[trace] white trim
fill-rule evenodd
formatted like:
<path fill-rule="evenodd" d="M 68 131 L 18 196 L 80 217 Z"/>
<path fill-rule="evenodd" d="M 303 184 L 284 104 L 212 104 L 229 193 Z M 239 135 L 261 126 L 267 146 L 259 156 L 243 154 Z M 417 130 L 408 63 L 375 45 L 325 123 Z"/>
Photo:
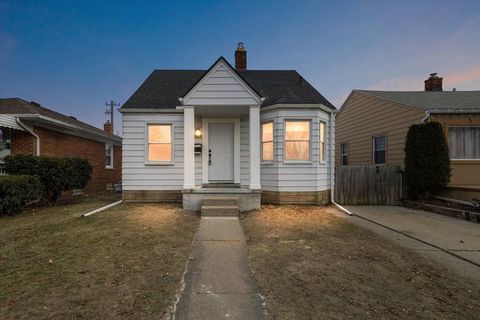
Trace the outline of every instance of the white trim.
<path fill-rule="evenodd" d="M 147 121 L 145 122 L 144 133 L 144 165 L 148 166 L 157 165 L 161 166 L 168 165 L 174 165 L 175 163 L 174 158 L 175 160 L 175 150 L 174 145 L 175 139 L 174 132 L 174 122 L 170 121 Z M 148 158 L 148 143 L 149 145 L 148 138 L 149 140 L 148 133 L 148 126 L 151 125 L 163 125 L 170 125 L 171 127 L 171 138 L 172 152 L 172 156 L 171 161 L 150 161 Z"/>
<path fill-rule="evenodd" d="M 120 107 L 119 112 L 124 113 L 183 113 L 183 108 L 184 107 L 180 108 L 178 106 L 174 109 L 156 109 L 136 108 L 121 108 Z"/>
<path fill-rule="evenodd" d="M 284 164 L 313 164 L 313 156 L 312 151 L 313 127 L 312 129 L 313 119 L 311 118 L 298 118 L 294 117 L 290 118 L 289 117 L 285 117 L 283 121 L 283 146 L 284 144 L 283 160 Z M 286 126 L 287 122 L 304 122 L 306 121 L 310 122 L 309 123 L 309 160 L 287 160 L 286 157 L 287 150 L 286 149 Z"/>
<path fill-rule="evenodd" d="M 17 117 L 16 120 L 18 124 L 31 134 L 36 138 L 36 156 L 40 156 L 41 151 L 40 146 L 40 137 L 34 132 L 33 127 L 31 128 L 27 126 L 22 122 L 20 118 Z"/>
<path fill-rule="evenodd" d="M 194 106 L 184 106 L 184 180 L 183 189 L 195 189 L 195 160 L 194 147 L 195 139 L 194 135 L 195 129 L 195 121 Z"/>
<path fill-rule="evenodd" d="M 208 160 L 209 138 L 209 123 L 230 123 L 234 124 L 234 183 L 239 184 L 240 182 L 240 118 L 203 118 L 202 121 L 203 134 L 202 135 L 202 184 L 208 184 L 209 180 L 208 169 L 209 169 Z"/>
<path fill-rule="evenodd" d="M 307 104 L 301 103 L 303 104 L 276 104 L 264 107 L 261 108 L 261 112 L 265 112 L 277 109 L 319 109 L 327 113 L 337 113 L 341 110 L 333 109 L 327 107 L 322 104 Z"/>
<path fill-rule="evenodd" d="M 105 149 L 106 151 L 106 147 L 109 146 L 111 147 L 110 162 L 112 164 L 108 165 L 105 164 L 105 169 L 114 169 L 114 148 L 113 144 L 109 143 L 105 143 Z M 106 157 L 106 153 L 104 156 Z"/>
<path fill-rule="evenodd" d="M 260 104 L 255 106 L 250 106 L 249 111 L 249 130 L 250 152 L 250 190 L 261 190 L 261 181 L 260 164 L 261 160 L 260 149 L 260 128 L 261 124 L 260 113 Z"/>
<path fill-rule="evenodd" d="M 189 101 L 191 97 L 199 88 L 205 84 L 205 83 L 210 77 L 213 74 L 221 67 L 225 68 L 231 75 L 251 96 L 259 104 L 261 104 L 262 100 L 260 96 L 240 77 L 238 76 L 237 72 L 230 67 L 221 57 L 212 68 L 211 67 L 207 74 L 205 74 L 201 80 L 196 83 L 194 87 L 189 90 L 186 95 L 178 100 L 183 104 L 188 105 Z"/>

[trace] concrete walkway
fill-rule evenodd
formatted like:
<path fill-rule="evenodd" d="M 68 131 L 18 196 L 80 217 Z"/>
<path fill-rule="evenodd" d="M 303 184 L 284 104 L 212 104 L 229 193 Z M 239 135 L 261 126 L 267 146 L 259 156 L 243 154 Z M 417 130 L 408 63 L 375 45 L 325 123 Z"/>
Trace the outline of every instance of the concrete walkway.
<path fill-rule="evenodd" d="M 446 267 L 480 284 L 480 224 L 419 210 L 415 210 L 397 206 L 346 206 L 347 209 L 356 215 L 351 217 L 343 214 L 343 218 L 386 237 L 400 245 L 415 251 L 420 254 L 432 258 Z"/>
<path fill-rule="evenodd" d="M 199 231 L 196 237 L 185 277 L 185 285 L 176 308 L 175 319 L 194 319 L 198 320 L 207 319 L 250 319 L 255 320 L 264 318 L 263 301 L 255 286 L 248 263 L 245 245 L 245 238 L 238 218 L 201 218 Z"/>

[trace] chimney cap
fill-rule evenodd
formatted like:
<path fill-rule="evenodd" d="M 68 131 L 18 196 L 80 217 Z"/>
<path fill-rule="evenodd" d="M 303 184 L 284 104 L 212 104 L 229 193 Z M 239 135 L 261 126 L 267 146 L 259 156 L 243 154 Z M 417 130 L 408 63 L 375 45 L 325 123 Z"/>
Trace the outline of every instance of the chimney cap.
<path fill-rule="evenodd" d="M 245 50 L 245 47 L 243 42 L 238 42 L 237 45 L 237 50 L 241 50 L 241 51 Z"/>
<path fill-rule="evenodd" d="M 438 77 L 438 73 L 434 72 L 436 73 L 430 73 L 430 78 L 437 78 Z"/>

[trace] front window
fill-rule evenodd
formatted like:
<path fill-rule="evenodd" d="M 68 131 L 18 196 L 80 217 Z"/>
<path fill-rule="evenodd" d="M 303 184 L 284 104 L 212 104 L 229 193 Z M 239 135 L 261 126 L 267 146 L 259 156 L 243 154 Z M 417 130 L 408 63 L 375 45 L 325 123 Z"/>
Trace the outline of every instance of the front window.
<path fill-rule="evenodd" d="M 11 130 L 10 128 L 0 127 L 0 161 L 2 161 L 6 156 L 10 155 L 11 151 L 10 152 L 11 146 Z"/>
<path fill-rule="evenodd" d="M 341 146 L 341 165 L 343 166 L 347 166 L 348 164 L 348 144 L 346 143 L 342 143 Z"/>
<path fill-rule="evenodd" d="M 462 127 L 458 126 L 448 127 L 448 140 L 450 159 L 465 159 L 476 160 L 480 159 L 480 127 L 470 126 L 466 126 Z"/>
<path fill-rule="evenodd" d="M 285 160 L 290 161 L 310 161 L 310 121 L 286 121 L 285 130 Z"/>
<path fill-rule="evenodd" d="M 319 156 L 319 160 L 321 161 L 325 161 L 325 142 L 326 130 L 326 126 L 325 122 L 320 122 L 319 131 L 319 146 L 320 150 L 318 151 L 320 152 Z"/>
<path fill-rule="evenodd" d="M 147 157 L 148 161 L 157 162 L 172 162 L 172 124 L 148 124 L 148 147 Z"/>
<path fill-rule="evenodd" d="M 376 137 L 373 137 L 373 156 L 374 164 L 385 164 L 386 158 L 386 140 L 385 136 L 380 136 Z"/>
<path fill-rule="evenodd" d="M 105 147 L 105 164 L 106 168 L 113 168 L 113 145 L 109 144 L 106 144 Z"/>
<path fill-rule="evenodd" d="M 273 122 L 262 123 L 262 161 L 273 161 Z"/>

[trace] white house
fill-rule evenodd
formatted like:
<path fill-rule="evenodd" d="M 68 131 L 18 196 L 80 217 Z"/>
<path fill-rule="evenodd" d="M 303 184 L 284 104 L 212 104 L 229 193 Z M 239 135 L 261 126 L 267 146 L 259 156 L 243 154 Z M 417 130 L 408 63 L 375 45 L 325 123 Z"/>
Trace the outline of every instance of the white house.
<path fill-rule="evenodd" d="M 222 56 L 207 70 L 155 70 L 120 109 L 123 117 L 123 200 L 128 201 L 183 201 L 184 209 L 199 210 L 203 197 L 226 194 L 236 197 L 241 211 L 257 208 L 263 203 L 301 203 L 324 204 L 330 202 L 330 191 L 333 185 L 334 118 L 335 107 L 294 70 L 248 70 L 246 51 L 240 42 L 235 54 L 235 69 Z"/>

